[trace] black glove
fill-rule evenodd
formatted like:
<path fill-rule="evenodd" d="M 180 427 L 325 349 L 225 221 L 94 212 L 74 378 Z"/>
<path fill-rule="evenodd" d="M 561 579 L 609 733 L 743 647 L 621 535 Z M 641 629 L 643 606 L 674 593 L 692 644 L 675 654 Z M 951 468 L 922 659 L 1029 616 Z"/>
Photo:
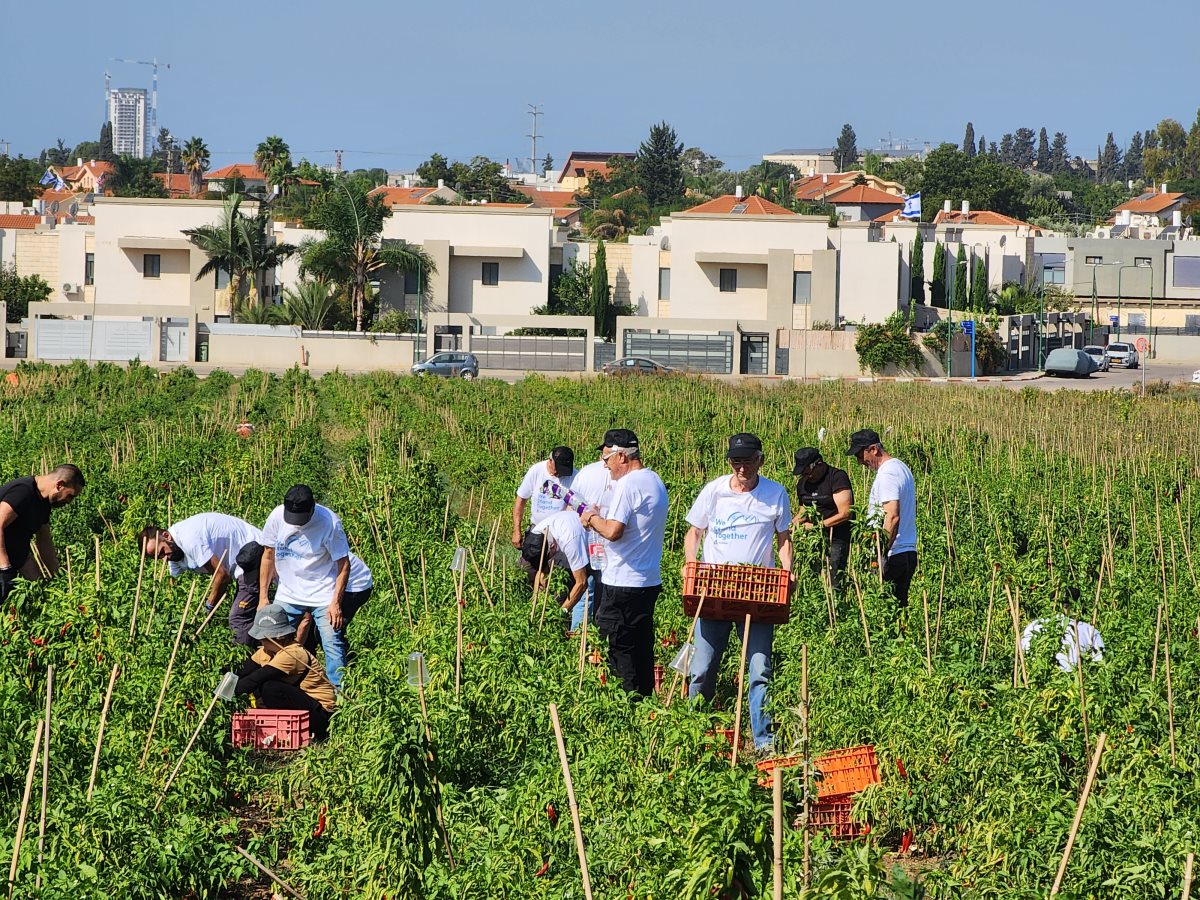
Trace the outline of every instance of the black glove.
<path fill-rule="evenodd" d="M 18 573 L 14 567 L 10 566 L 0 569 L 0 602 L 6 599 L 11 591 Z"/>

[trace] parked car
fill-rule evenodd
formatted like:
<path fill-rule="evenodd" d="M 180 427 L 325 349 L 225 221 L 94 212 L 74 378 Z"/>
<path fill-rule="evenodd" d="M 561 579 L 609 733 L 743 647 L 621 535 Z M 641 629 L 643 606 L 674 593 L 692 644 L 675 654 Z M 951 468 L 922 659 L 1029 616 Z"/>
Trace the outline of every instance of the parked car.
<path fill-rule="evenodd" d="M 624 357 L 602 366 L 602 374 L 622 376 L 629 375 L 662 375 L 671 374 L 674 370 L 669 367 L 660 364 L 648 358 L 640 357 Z"/>
<path fill-rule="evenodd" d="M 444 351 L 436 354 L 425 361 L 414 364 L 411 369 L 412 374 L 421 376 L 436 375 L 446 377 L 460 377 L 466 380 L 472 380 L 479 375 L 479 366 L 477 358 L 471 353 L 456 351 Z"/>
<path fill-rule="evenodd" d="M 1083 347 L 1083 351 L 1097 363 L 1098 371 L 1105 372 L 1109 371 L 1110 366 L 1110 362 L 1104 347 L 1097 345 L 1090 345 Z"/>
<path fill-rule="evenodd" d="M 1105 353 L 1111 364 L 1120 365 L 1130 368 L 1138 368 L 1139 362 L 1139 356 L 1133 344 L 1122 342 L 1112 342 L 1106 346 Z"/>
<path fill-rule="evenodd" d="M 1096 361 L 1085 351 L 1069 348 L 1059 348 L 1052 351 L 1047 355 L 1044 368 L 1046 375 L 1086 377 L 1098 368 Z"/>

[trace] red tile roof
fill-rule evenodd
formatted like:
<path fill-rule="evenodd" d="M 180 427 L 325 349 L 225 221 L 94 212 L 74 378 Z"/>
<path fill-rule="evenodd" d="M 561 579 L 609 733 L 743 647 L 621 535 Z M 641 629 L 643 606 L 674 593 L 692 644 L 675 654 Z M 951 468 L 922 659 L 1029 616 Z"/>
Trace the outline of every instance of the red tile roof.
<path fill-rule="evenodd" d="M 190 183 L 189 176 L 185 174 L 173 173 L 169 175 L 170 180 L 169 185 L 167 181 L 168 177 L 166 173 L 154 173 L 154 178 L 160 181 L 171 196 L 175 197 L 190 196 Z"/>
<path fill-rule="evenodd" d="M 425 197 L 438 189 L 430 187 L 395 187 L 379 186 L 369 192 L 369 196 L 382 195 L 384 204 L 390 207 L 398 205 L 414 205 L 422 203 Z"/>
<path fill-rule="evenodd" d="M 77 197 L 82 196 L 82 192 L 69 190 L 65 191 L 59 191 L 46 188 L 39 197 L 47 205 L 53 202 L 70 205 L 68 204 Z"/>
<path fill-rule="evenodd" d="M 554 208 L 553 215 L 556 220 L 565 220 L 568 224 L 572 224 L 576 223 L 580 220 L 582 211 L 580 207 L 571 207 L 569 208 Z"/>
<path fill-rule="evenodd" d="M 237 177 L 247 181 L 265 181 L 267 176 L 253 163 L 236 163 L 205 174 L 204 180 L 223 180 L 228 178 Z"/>
<path fill-rule="evenodd" d="M 624 152 L 571 151 L 558 179 L 560 183 L 565 177 L 589 177 L 594 174 L 606 175 L 611 171 L 606 161 L 613 157 L 623 157 L 633 159 L 634 153 Z"/>
<path fill-rule="evenodd" d="M 578 206 L 574 198 L 574 193 L 569 191 L 542 191 L 528 185 L 514 185 L 516 190 L 530 198 L 534 206 L 540 208 L 569 208 Z"/>
<path fill-rule="evenodd" d="M 91 215 L 83 215 L 74 217 L 74 224 L 91 225 L 95 225 L 95 217 Z M 58 221 L 62 222 L 69 217 L 64 216 L 60 216 Z"/>
<path fill-rule="evenodd" d="M 1186 200 L 1185 194 L 1177 192 L 1160 193 L 1156 192 L 1148 192 L 1113 208 L 1112 212 L 1125 211 L 1143 214 L 1155 214 L 1168 209 L 1178 203 Z"/>
<path fill-rule="evenodd" d="M 792 211 L 756 195 L 739 199 L 734 195 L 725 195 L 683 211 L 687 213 L 705 213 L 728 214 L 757 215 L 796 215 Z"/>
<path fill-rule="evenodd" d="M 942 210 L 937 213 L 933 224 L 968 224 L 998 226 L 1034 228 L 1030 223 L 995 212 L 984 210 L 968 212 L 966 219 L 959 210 L 948 212 Z"/>
<path fill-rule="evenodd" d="M 68 182 L 78 181 L 87 171 L 94 178 L 102 175 L 106 177 L 114 171 L 114 167 L 112 163 L 101 161 L 91 160 L 80 166 L 64 166 L 54 167 L 64 180 Z"/>
<path fill-rule="evenodd" d="M 828 198 L 828 202 L 832 204 L 871 205 L 891 205 L 903 208 L 904 201 L 901 197 L 864 185 L 853 185 L 844 189 L 839 190 L 836 194 Z"/>
<path fill-rule="evenodd" d="M 0 216 L 0 229 L 21 229 L 32 230 L 43 221 L 40 216 L 32 215 L 20 215 L 4 214 Z"/>
<path fill-rule="evenodd" d="M 861 173 L 857 172 L 835 173 L 825 175 L 814 175 L 795 181 L 796 199 L 803 201 L 820 201 L 823 196 L 827 198 L 834 193 L 841 190 Z"/>

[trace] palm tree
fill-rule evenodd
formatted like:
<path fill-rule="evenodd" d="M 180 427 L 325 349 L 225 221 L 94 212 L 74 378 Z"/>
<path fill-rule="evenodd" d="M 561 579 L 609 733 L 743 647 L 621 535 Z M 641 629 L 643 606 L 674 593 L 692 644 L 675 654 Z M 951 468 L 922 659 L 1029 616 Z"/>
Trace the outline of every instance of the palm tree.
<path fill-rule="evenodd" d="M 256 281 L 260 274 L 277 266 L 298 249 L 288 244 L 275 244 L 271 233 L 269 213 L 260 205 L 254 217 L 244 216 L 240 211 L 242 196 L 235 193 L 226 198 L 220 222 L 182 231 L 190 241 L 207 255 L 208 259 L 196 276 L 197 281 L 221 269 L 229 273 L 228 291 L 231 311 L 237 307 L 243 281 L 249 284 L 247 303 L 251 308 L 257 305 Z"/>
<path fill-rule="evenodd" d="M 429 274 L 435 270 L 434 263 L 422 248 L 402 240 L 381 240 L 383 220 L 391 214 L 381 195 L 368 196 L 366 186 L 343 178 L 317 201 L 309 216 L 311 226 L 325 231 L 324 239 L 308 239 L 300 245 L 301 275 L 310 273 L 344 288 L 355 315 L 356 331 L 364 331 L 364 309 L 369 283 L 376 272 L 387 268 L 402 273 L 422 272 L 422 283 L 428 284 Z"/>
<path fill-rule="evenodd" d="M 322 330 L 334 309 L 334 296 L 329 284 L 319 279 L 306 279 L 299 282 L 295 289 L 286 289 L 283 293 L 285 314 L 290 323 L 307 330 Z"/>
<path fill-rule="evenodd" d="M 282 185 L 293 168 L 288 144 L 280 136 L 269 136 L 263 141 L 259 143 L 254 154 L 254 161 L 257 166 L 264 174 L 268 183 L 272 185 Z"/>
<path fill-rule="evenodd" d="M 189 179 L 189 193 L 194 197 L 199 195 L 202 190 L 204 173 L 208 170 L 210 163 L 210 156 L 208 148 L 201 138 L 193 136 L 184 144 L 181 159 Z"/>

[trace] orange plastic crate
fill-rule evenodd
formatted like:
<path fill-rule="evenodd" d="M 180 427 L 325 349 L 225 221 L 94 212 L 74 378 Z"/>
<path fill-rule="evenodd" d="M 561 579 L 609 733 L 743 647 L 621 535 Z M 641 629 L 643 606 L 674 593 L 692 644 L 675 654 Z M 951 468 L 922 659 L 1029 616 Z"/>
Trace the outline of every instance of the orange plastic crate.
<path fill-rule="evenodd" d="M 747 613 L 751 615 L 751 621 L 769 624 L 785 624 L 789 617 L 789 589 L 790 574 L 787 570 L 759 566 L 689 562 L 684 565 L 683 606 L 685 614 L 694 616 L 703 593 L 705 599 L 701 614 L 703 618 L 721 621 L 743 621 Z"/>
<path fill-rule="evenodd" d="M 828 752 L 816 758 L 813 763 L 821 775 L 818 785 L 818 796 L 822 798 L 844 797 L 861 791 L 870 785 L 880 783 L 879 769 L 874 745 L 863 745 Z"/>
<path fill-rule="evenodd" d="M 310 716 L 308 710 L 291 710 L 256 708 L 234 715 L 232 721 L 232 740 L 235 747 L 251 746 L 257 749 L 280 750 L 298 750 L 310 744 Z"/>
<path fill-rule="evenodd" d="M 854 838 L 869 834 L 870 828 L 867 824 L 854 822 L 851 817 L 852 800 L 848 798 L 817 800 L 810 809 L 809 818 L 809 830 L 829 830 L 834 838 Z"/>

